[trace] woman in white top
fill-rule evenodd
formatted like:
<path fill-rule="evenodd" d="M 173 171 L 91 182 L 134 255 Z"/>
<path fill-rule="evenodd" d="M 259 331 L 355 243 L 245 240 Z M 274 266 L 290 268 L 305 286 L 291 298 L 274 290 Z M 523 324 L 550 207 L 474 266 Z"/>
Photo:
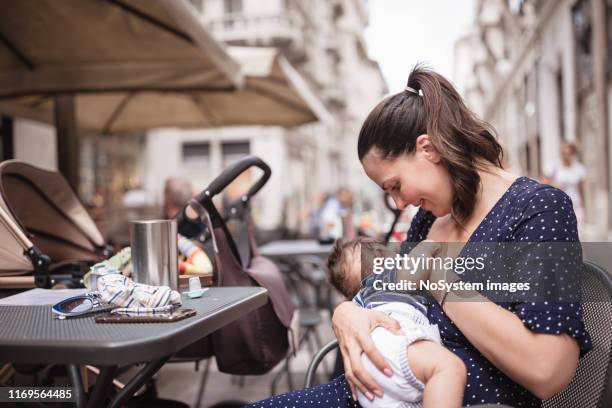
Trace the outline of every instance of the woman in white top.
<path fill-rule="evenodd" d="M 563 190 L 571 199 L 573 203 L 574 209 L 579 225 L 584 221 L 584 181 L 586 174 L 585 167 L 575 158 L 577 150 L 575 145 L 569 142 L 564 142 L 561 147 L 560 152 L 560 162 L 554 165 L 545 172 L 546 178 L 545 182 Z"/>

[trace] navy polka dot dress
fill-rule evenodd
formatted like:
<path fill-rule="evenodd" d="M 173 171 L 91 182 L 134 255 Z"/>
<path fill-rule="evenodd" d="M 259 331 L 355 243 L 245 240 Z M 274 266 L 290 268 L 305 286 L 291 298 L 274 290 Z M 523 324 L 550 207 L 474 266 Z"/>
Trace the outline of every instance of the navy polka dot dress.
<path fill-rule="evenodd" d="M 491 242 L 504 243 L 579 242 L 576 219 L 569 197 L 560 190 L 525 177 L 516 180 L 496 204 L 472 235 L 469 242 Z M 438 325 L 444 344 L 464 361 L 468 370 L 468 381 L 464 396 L 464 405 L 468 406 L 486 403 L 503 403 L 516 407 L 541 407 L 539 399 L 504 375 L 478 352 L 445 314 L 437 303 L 433 302 L 427 311 L 431 322 Z M 535 332 L 556 334 L 567 333 L 576 339 L 583 354 L 592 348 L 590 338 L 585 330 L 579 303 L 532 302 L 504 303 L 499 304 L 518 315 L 526 327 Z M 416 242 L 425 239 L 435 218 L 430 212 L 419 211 L 413 220 L 408 236 L 408 241 Z M 546 267 L 537 262 L 530 262 L 528 268 L 517 268 L 523 275 L 521 280 L 535 282 L 544 280 L 533 278 L 541 273 L 538 267 Z M 569 258 L 563 265 L 572 264 Z"/>
<path fill-rule="evenodd" d="M 468 243 L 481 242 L 514 243 L 579 242 L 576 220 L 570 198 L 560 190 L 537 182 L 526 177 L 519 177 L 510 187 L 487 215 L 469 239 Z M 527 390 L 507 377 L 482 356 L 444 313 L 437 303 L 433 302 L 429 305 L 428 316 L 431 322 L 438 325 L 444 345 L 464 361 L 468 371 L 467 384 L 464 396 L 464 406 L 501 403 L 517 407 L 541 407 L 541 401 Z M 566 333 L 575 338 L 580 347 L 581 356 L 592 348 L 589 336 L 585 331 L 580 304 L 569 302 L 557 303 L 547 302 L 497 302 L 517 315 L 526 327 L 534 332 L 555 334 Z M 350 389 L 343 375 L 327 384 L 274 397 L 251 405 L 253 407 L 359 407 L 358 403 L 351 399 Z M 435 216 L 421 209 L 414 218 L 407 237 L 407 242 L 418 242 L 426 238 Z M 529 262 L 527 267 L 520 269 L 524 274 L 523 279 L 534 281 L 536 275 L 541 282 L 541 271 L 537 269 L 541 262 Z"/>

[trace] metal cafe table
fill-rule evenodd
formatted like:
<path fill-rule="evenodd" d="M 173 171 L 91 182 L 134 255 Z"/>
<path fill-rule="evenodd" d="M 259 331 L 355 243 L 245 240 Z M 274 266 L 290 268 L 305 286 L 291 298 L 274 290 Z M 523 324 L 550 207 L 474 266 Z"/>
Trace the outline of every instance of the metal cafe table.
<path fill-rule="evenodd" d="M 261 255 L 272 258 L 291 257 L 302 255 L 310 255 L 323 257 L 328 255 L 333 248 L 333 244 L 322 244 L 313 239 L 307 239 L 303 240 L 284 240 L 274 241 L 260 247 L 259 251 Z"/>
<path fill-rule="evenodd" d="M 108 407 L 118 407 L 128 399 L 160 369 L 174 353 L 266 303 L 268 290 L 258 287 L 224 287 L 208 289 L 202 298 L 193 299 L 183 296 L 183 307 L 195 309 L 197 315 L 180 321 L 168 323 L 95 323 L 94 315 L 60 320 L 52 316 L 51 307 L 47 305 L 27 306 L 0 305 L 0 362 L 10 362 L 18 364 L 58 364 L 67 365 L 69 376 L 73 384 L 77 407 L 95 407 L 103 405 L 119 367 L 139 363 L 145 363 L 143 368 L 114 397 Z M 102 369 L 88 401 L 83 388 L 79 365 L 96 365 Z"/>
<path fill-rule="evenodd" d="M 332 314 L 334 309 L 333 290 L 327 279 L 327 276 L 322 267 L 324 257 L 328 256 L 333 249 L 333 244 L 321 244 L 318 240 L 312 239 L 303 239 L 301 240 L 280 240 L 270 242 L 260 247 L 259 251 L 261 255 L 271 258 L 276 262 L 282 272 L 286 274 L 289 279 L 294 281 L 294 285 L 300 285 L 304 282 L 310 284 L 314 288 L 316 303 L 319 308 L 327 310 Z"/>

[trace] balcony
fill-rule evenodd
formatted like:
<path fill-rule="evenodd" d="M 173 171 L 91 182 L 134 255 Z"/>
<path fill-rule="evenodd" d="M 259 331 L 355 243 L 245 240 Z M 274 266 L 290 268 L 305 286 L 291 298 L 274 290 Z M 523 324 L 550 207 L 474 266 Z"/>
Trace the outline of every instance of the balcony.
<path fill-rule="evenodd" d="M 302 22 L 297 14 L 283 14 L 255 16 L 239 13 L 205 21 L 206 26 L 212 32 L 216 39 L 231 45 L 264 46 L 272 46 L 281 48 L 289 54 L 301 54 L 305 51 L 302 30 Z"/>

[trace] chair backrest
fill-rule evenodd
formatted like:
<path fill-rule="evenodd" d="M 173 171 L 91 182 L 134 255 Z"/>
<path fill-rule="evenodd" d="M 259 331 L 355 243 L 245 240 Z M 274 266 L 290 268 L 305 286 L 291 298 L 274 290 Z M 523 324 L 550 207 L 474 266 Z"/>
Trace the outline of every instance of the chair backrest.
<path fill-rule="evenodd" d="M 569 386 L 562 392 L 543 402 L 543 408 L 572 408 L 576 407 L 593 408 L 612 408 L 612 276 L 600 267 L 586 261 L 582 285 L 582 298 L 588 300 L 582 303 L 584 321 L 593 343 L 593 349 L 580 360 L 575 376 Z M 337 340 L 333 340 L 316 353 L 308 368 L 305 381 L 305 388 L 314 385 L 317 367 L 325 356 L 338 346 Z"/>
<path fill-rule="evenodd" d="M 308 388 L 314 386 L 315 384 L 316 371 L 318 367 L 327 354 L 332 351 L 337 349 L 338 345 L 338 340 L 334 339 L 320 349 L 314 356 L 311 362 L 308 367 L 305 378 L 304 388 Z"/>
<path fill-rule="evenodd" d="M 593 343 L 593 349 L 580 360 L 575 376 L 569 386 L 562 392 L 542 404 L 544 408 L 572 407 L 596 408 L 605 407 L 612 407 L 612 276 L 600 267 L 594 264 L 586 262 L 582 285 L 582 296 L 585 300 L 582 304 L 584 321 Z"/>

